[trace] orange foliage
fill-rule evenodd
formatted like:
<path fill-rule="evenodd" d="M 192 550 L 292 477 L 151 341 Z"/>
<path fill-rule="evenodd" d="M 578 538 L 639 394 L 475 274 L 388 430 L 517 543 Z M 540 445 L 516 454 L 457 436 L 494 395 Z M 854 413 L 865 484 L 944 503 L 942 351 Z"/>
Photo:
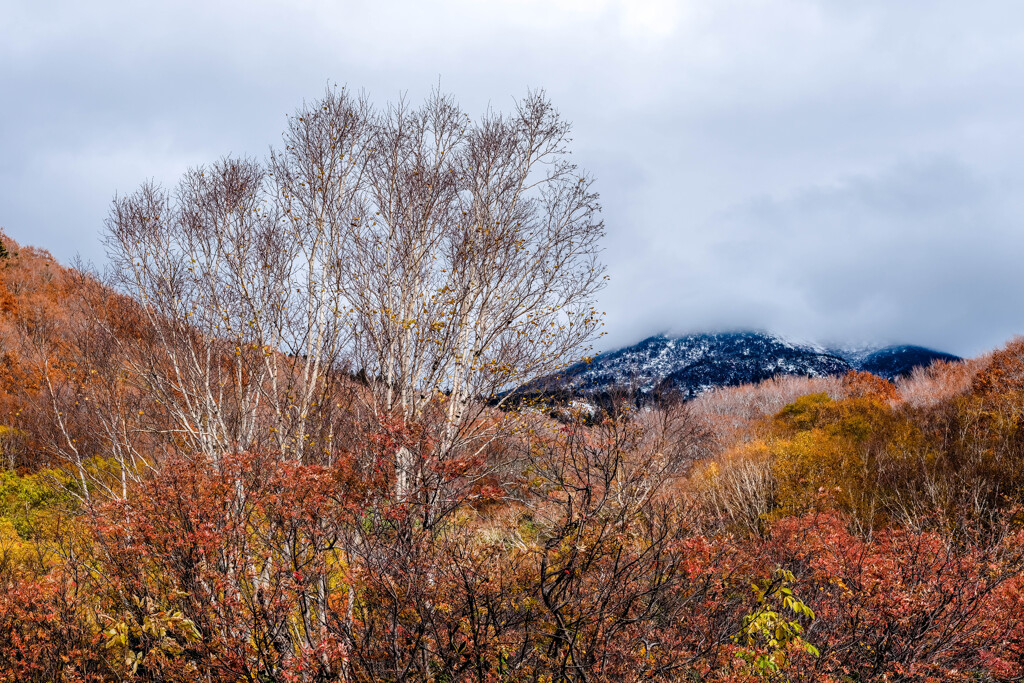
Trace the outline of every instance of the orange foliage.
<path fill-rule="evenodd" d="M 57 454 L 85 453 L 92 479 L 65 477 L 47 484 L 5 473 L 3 505 L 46 512 L 46 534 L 23 538 L 0 518 L 0 681 L 235 680 L 312 681 L 436 680 L 679 681 L 1011 681 L 1024 677 L 1024 429 L 1024 338 L 976 362 L 936 364 L 894 384 L 866 373 L 819 379 L 788 377 L 710 392 L 684 407 L 615 410 L 593 423 L 523 419 L 519 432 L 459 458 L 438 462 L 420 425 L 348 409 L 322 429 L 342 442 L 323 462 L 284 461 L 265 453 L 228 454 L 218 463 L 190 456 L 177 435 L 159 431 L 164 407 L 123 379 L 123 365 L 147 340 L 138 305 L 39 251 L 2 239 L 12 255 L 0 263 L 0 422 L 3 451 L 22 473 L 39 469 Z M 101 410 L 144 461 L 130 473 L 104 458 L 114 441 L 92 426 Z M 819 653 L 749 636 L 750 623 L 792 624 Z M 396 501 L 394 457 L 400 449 L 417 459 L 416 490 Z M 813 609 L 776 619 L 772 598 Z"/>
<path fill-rule="evenodd" d="M 1005 393 L 1018 394 L 1024 391 L 1024 337 L 1017 337 L 1009 342 L 1006 346 L 992 353 L 977 374 L 972 384 L 972 392 L 986 396 L 991 396 Z"/>
<path fill-rule="evenodd" d="M 899 398 L 899 394 L 894 383 L 871 373 L 858 371 L 851 371 L 842 377 L 842 386 L 847 398 L 871 398 L 884 402 L 896 402 Z"/>

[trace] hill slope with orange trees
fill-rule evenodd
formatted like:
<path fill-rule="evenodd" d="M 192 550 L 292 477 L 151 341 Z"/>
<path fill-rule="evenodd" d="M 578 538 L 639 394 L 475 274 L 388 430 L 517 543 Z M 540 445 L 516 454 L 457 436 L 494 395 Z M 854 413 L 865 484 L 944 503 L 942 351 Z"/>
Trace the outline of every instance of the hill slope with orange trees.
<path fill-rule="evenodd" d="M 86 303 L 102 302 L 94 310 L 117 309 L 120 301 L 112 292 L 98 289 L 95 282 L 75 271 L 62 267 L 47 252 L 31 247 L 24 247 L 1 235 L 6 254 L 0 260 L 0 338 L 2 342 L 0 361 L 0 420 L 5 430 L 2 438 L 4 459 L 9 470 L 33 470 L 48 464 L 54 438 L 55 414 L 50 408 L 52 397 L 48 385 L 59 385 L 68 371 L 73 373 L 81 324 L 77 317 Z M 117 320 L 119 311 L 115 310 L 111 320 Z"/>
<path fill-rule="evenodd" d="M 864 373 L 829 378 L 776 378 L 757 384 L 713 390 L 693 402 L 646 409 L 614 404 L 600 416 L 568 415 L 561 423 L 534 412 L 482 413 L 482 420 L 507 421 L 507 428 L 472 457 L 431 461 L 425 413 L 416 422 L 372 412 L 347 373 L 315 401 L 321 412 L 307 421 L 305 458 L 290 457 L 273 433 L 286 423 L 254 400 L 254 415 L 235 415 L 224 401 L 225 421 L 252 418 L 259 447 L 203 458 L 158 381 L 173 368 L 149 335 L 161 333 L 139 305 L 45 254 L 4 239 L 9 255 L 0 261 L 1 440 L 6 467 L 0 480 L 0 681 L 1018 681 L 1024 676 L 1024 339 L 968 363 L 937 363 L 894 384 Z M 256 377 L 244 365 L 233 365 L 246 352 L 207 341 L 188 348 L 211 348 L 225 355 L 208 366 L 242 368 L 241 375 L 217 375 L 227 397 Z M 396 496 L 396 452 L 424 455 L 413 495 Z M 275 357 L 284 378 L 293 366 Z"/>

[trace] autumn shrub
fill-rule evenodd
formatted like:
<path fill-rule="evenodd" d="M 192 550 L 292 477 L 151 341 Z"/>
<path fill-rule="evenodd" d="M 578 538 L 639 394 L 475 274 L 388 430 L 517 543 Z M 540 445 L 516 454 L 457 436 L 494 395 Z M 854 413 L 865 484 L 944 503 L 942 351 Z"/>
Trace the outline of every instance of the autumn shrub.
<path fill-rule="evenodd" d="M 345 538 L 363 515 L 362 486 L 344 463 L 332 468 L 277 463 L 254 456 L 237 456 L 214 468 L 207 463 L 184 461 L 169 464 L 130 500 L 112 502 L 102 509 L 95 526 L 93 551 L 108 580 L 97 589 L 115 616 L 107 627 L 107 637 L 125 653 L 126 667 L 166 680 L 241 680 L 251 677 L 278 677 L 297 670 L 335 671 L 342 655 L 335 624 L 328 618 L 337 604 L 347 601 Z M 146 626 L 160 621 L 164 625 L 154 631 Z"/>
<path fill-rule="evenodd" d="M 72 683 L 116 680 L 117 664 L 112 664 L 103 644 L 89 590 L 91 584 L 87 576 L 73 568 L 60 568 L 40 577 L 4 577 L 4 589 L 0 594 L 0 682 Z"/>
<path fill-rule="evenodd" d="M 702 511 L 684 498 L 662 496 L 654 483 L 639 485 L 645 473 L 628 465 L 637 442 L 626 426 L 606 425 L 599 430 L 555 431 L 530 437 L 536 480 L 523 500 L 512 507 L 466 508 L 439 527 L 424 529 L 408 505 L 391 502 L 389 483 L 341 462 L 334 468 L 273 463 L 256 456 L 237 456 L 216 469 L 196 462 L 171 463 L 130 500 L 102 507 L 90 536 L 60 539 L 57 550 L 65 562 L 33 577 L 15 579 L 0 603 L 0 658 L 20 680 L 152 680 L 373 681 L 377 680 L 754 681 L 1012 680 L 1019 670 L 1022 548 L 1018 522 L 1009 511 L 999 536 L 884 527 L 868 538 L 851 532 L 851 519 L 837 512 L 759 518 L 759 533 L 740 533 L 701 521 Z M 378 454 L 388 453 L 394 442 L 382 438 Z"/>
<path fill-rule="evenodd" d="M 1019 664 L 1019 653 L 1003 646 L 1020 635 L 1020 622 L 1009 604 L 1017 599 L 1024 547 L 1020 527 L 1009 523 L 1001 536 L 971 543 L 952 544 L 941 533 L 892 527 L 878 532 L 870 542 L 849 532 L 848 523 L 839 515 L 815 515 L 781 520 L 774 526 L 772 543 L 778 563 L 790 568 L 800 579 L 797 585 L 818 617 L 806 634 L 822 653 L 814 668 L 823 680 L 972 681 L 995 675 L 996 680 L 1010 680 L 994 669 L 1010 672 Z"/>
<path fill-rule="evenodd" d="M 717 522 L 716 527 L 736 530 L 742 533 L 761 533 L 770 514 L 777 508 L 777 482 L 773 467 L 773 455 L 765 442 L 760 440 L 735 447 L 713 459 L 704 463 L 696 469 L 684 494 L 692 498 L 709 519 Z"/>
<path fill-rule="evenodd" d="M 948 401 L 956 396 L 967 393 L 971 388 L 977 372 L 988 361 L 984 358 L 956 361 L 936 361 L 929 365 L 914 368 L 909 375 L 895 380 L 900 399 L 904 403 L 915 408 L 928 408 Z"/>
<path fill-rule="evenodd" d="M 0 518 L 8 521 L 22 539 L 29 540 L 47 532 L 47 528 L 51 526 L 54 512 L 75 507 L 76 500 L 74 496 L 77 486 L 60 470 L 46 470 L 33 474 L 19 475 L 11 470 L 0 473 Z"/>
<path fill-rule="evenodd" d="M 966 520 L 995 522 L 1001 511 L 1019 502 L 1024 485 L 1024 432 L 1020 431 L 1022 402 L 1010 391 L 970 392 L 924 408 L 900 402 L 892 386 L 882 380 L 853 375 L 844 379 L 848 397 L 837 400 L 821 392 L 798 398 L 762 424 L 755 437 L 731 448 L 699 467 L 691 481 L 695 496 L 723 520 L 752 530 L 759 525 L 754 520 L 831 509 L 843 511 L 862 534 L 869 535 L 880 526 L 898 524 L 918 529 L 941 523 L 952 529 Z"/>
<path fill-rule="evenodd" d="M 774 455 L 773 469 L 778 481 L 778 502 L 781 512 L 795 514 L 805 513 L 820 506 L 823 500 L 848 514 L 867 532 L 887 520 L 889 499 L 900 494 L 888 487 L 884 472 L 897 452 L 916 437 L 912 425 L 899 419 L 887 402 L 875 393 L 837 401 L 825 400 L 819 396 L 805 397 L 784 408 L 775 418 L 776 431 L 770 447 Z"/>
<path fill-rule="evenodd" d="M 760 423 L 800 397 L 812 394 L 824 394 L 834 399 L 842 398 L 845 394 L 841 379 L 837 377 L 812 377 L 781 375 L 759 383 L 728 387 L 719 387 L 706 392 L 693 401 L 691 409 L 715 433 L 720 448 L 724 449 L 739 441 L 757 437 Z"/>

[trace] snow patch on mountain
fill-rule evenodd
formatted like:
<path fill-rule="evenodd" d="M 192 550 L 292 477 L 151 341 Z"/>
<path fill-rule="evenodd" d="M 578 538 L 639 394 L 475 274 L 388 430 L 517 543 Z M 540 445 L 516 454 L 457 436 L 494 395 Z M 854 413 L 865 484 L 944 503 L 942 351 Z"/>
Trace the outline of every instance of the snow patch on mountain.
<path fill-rule="evenodd" d="M 575 364 L 559 374 L 520 388 L 522 394 L 596 396 L 624 390 L 642 397 L 669 394 L 692 398 L 712 388 L 759 382 L 778 375 L 800 375 L 814 377 L 844 374 L 855 369 L 863 369 L 890 379 L 907 374 L 915 367 L 929 364 L 935 360 L 957 360 L 955 356 L 919 347 L 905 346 L 880 348 L 867 346 L 847 347 L 826 347 L 812 342 L 796 341 L 766 332 L 728 332 L 677 336 L 655 335 L 631 346 L 599 354 L 588 361 Z"/>

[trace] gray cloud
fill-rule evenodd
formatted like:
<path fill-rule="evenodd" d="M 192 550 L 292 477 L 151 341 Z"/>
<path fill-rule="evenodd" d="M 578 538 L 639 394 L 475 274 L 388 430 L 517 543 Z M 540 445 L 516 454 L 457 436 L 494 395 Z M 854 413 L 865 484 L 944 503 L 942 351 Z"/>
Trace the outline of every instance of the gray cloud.
<path fill-rule="evenodd" d="M 1019 189 L 1024 179 L 1024 35 L 1024 8 L 1013 2 L 872 2 L 605 0 L 442 0 L 435 2 L 247 2 L 83 3 L 13 0 L 0 29 L 0 224 L 17 240 L 45 247 L 65 261 L 76 253 L 101 262 L 99 236 L 110 198 L 150 177 L 170 183 L 186 168 L 231 153 L 261 156 L 278 138 L 286 113 L 333 82 L 366 89 L 379 101 L 407 92 L 414 101 L 438 82 L 457 95 L 469 112 L 507 105 L 529 87 L 544 87 L 575 126 L 578 162 L 598 176 L 609 231 L 606 256 L 613 280 L 603 296 L 610 333 L 602 345 L 625 344 L 651 331 L 754 326 L 805 337 L 910 341 L 968 354 L 991 348 L 1023 328 Z"/>
<path fill-rule="evenodd" d="M 1024 248 L 1020 199 L 997 190 L 998 181 L 981 178 L 959 163 L 945 158 L 895 166 L 875 176 L 855 176 L 780 199 L 760 199 L 733 210 L 716 222 L 717 236 L 706 252 L 709 264 L 733 275 L 725 296 L 708 295 L 726 310 L 728 301 L 750 301 L 754 292 L 771 308 L 767 323 L 802 336 L 840 340 L 873 339 L 879 341 L 928 343 L 969 352 L 981 351 L 977 332 L 984 328 L 1006 337 L 1024 320 L 1024 302 L 1016 294 L 1024 290 L 1024 271 L 1016 265 Z"/>

